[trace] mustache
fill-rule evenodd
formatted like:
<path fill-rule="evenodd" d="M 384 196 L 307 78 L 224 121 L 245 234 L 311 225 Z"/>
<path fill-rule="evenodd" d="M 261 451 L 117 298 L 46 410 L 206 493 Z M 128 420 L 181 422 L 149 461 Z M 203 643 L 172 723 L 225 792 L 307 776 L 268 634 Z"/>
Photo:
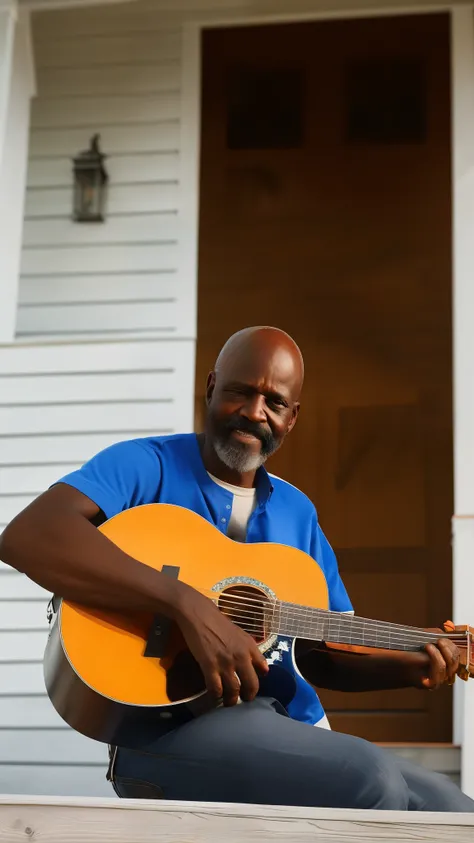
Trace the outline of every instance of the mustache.
<path fill-rule="evenodd" d="M 252 422 L 244 417 L 230 418 L 225 426 L 225 430 L 229 433 L 233 431 L 241 431 L 254 436 L 260 440 L 265 448 L 271 448 L 274 443 L 274 438 L 270 431 L 260 424 Z"/>

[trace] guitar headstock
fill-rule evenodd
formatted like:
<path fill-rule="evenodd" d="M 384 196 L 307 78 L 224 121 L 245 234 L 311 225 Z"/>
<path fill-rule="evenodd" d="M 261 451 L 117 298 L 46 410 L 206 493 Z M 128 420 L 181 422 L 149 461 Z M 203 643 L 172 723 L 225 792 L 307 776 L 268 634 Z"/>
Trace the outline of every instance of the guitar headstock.
<path fill-rule="evenodd" d="M 460 653 L 460 659 L 457 675 L 466 682 L 469 678 L 474 678 L 474 627 L 460 625 L 456 626 L 450 620 L 443 625 L 446 633 L 453 634 L 453 638 Z"/>

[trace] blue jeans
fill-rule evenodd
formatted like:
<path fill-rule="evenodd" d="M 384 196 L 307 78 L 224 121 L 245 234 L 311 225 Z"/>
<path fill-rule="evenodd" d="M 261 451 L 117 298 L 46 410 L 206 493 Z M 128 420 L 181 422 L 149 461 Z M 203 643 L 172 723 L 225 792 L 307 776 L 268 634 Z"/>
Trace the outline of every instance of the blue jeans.
<path fill-rule="evenodd" d="M 449 779 L 412 764 L 362 739 L 312 726 L 290 719 L 280 704 L 271 698 L 257 698 L 254 702 L 215 710 L 144 744 L 140 751 L 117 749 L 111 767 L 112 782 L 117 794 L 124 798 L 163 798 L 173 800 L 272 804 L 317 807 L 427 811 L 474 812 L 474 802 Z"/>

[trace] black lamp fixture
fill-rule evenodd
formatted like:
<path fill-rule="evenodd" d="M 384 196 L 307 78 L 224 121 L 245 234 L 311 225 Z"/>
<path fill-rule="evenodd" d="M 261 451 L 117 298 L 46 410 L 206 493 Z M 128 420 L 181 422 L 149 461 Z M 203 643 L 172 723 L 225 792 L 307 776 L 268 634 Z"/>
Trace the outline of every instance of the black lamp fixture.
<path fill-rule="evenodd" d="M 99 149 L 100 134 L 95 134 L 91 139 L 89 149 L 81 152 L 73 159 L 74 179 L 74 200 L 73 219 L 78 222 L 104 222 L 106 185 L 108 181 L 108 176 L 103 163 L 106 157 Z"/>

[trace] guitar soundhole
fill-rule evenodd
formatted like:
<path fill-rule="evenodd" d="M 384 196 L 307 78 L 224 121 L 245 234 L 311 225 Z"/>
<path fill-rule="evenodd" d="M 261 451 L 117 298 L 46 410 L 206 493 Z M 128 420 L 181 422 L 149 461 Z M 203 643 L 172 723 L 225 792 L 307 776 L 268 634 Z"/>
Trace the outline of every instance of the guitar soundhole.
<path fill-rule="evenodd" d="M 266 594 L 254 586 L 237 585 L 226 588 L 221 594 L 218 600 L 218 606 L 222 613 L 229 617 L 233 622 L 253 636 L 258 643 L 264 642 L 269 635 L 271 604 Z"/>

